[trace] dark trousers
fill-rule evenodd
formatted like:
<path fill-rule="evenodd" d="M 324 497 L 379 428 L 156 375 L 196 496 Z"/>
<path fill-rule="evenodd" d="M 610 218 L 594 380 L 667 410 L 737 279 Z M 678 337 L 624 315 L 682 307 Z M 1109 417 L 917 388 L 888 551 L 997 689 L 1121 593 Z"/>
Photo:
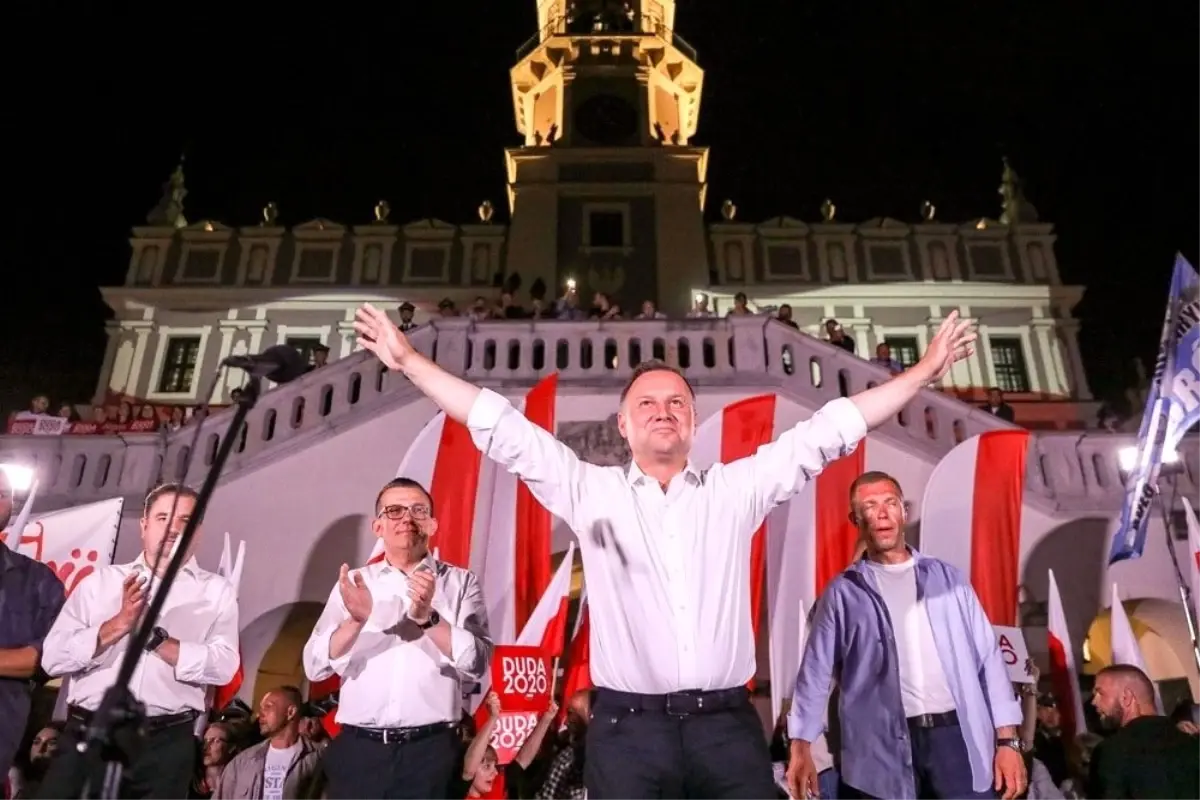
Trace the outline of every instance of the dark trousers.
<path fill-rule="evenodd" d="M 974 790 L 969 756 L 961 727 L 957 722 L 951 725 L 926 728 L 910 725 L 909 730 L 917 798 L 954 798 L 966 800 L 977 798 L 996 798 L 995 792 L 989 787 L 980 793 Z M 870 796 L 844 783 L 839 790 L 840 798 L 865 798 Z"/>
<path fill-rule="evenodd" d="M 776 796 L 769 751 L 762 723 L 744 688 L 707 693 L 683 693 L 666 697 L 635 695 L 598 688 L 587 733 L 584 780 L 589 800 L 660 798 L 771 798 Z"/>
<path fill-rule="evenodd" d="M 378 798 L 386 800 L 405 798 L 447 798 L 456 769 L 461 769 L 461 743 L 455 728 L 447 727 L 423 737 L 386 743 L 363 735 L 354 726 L 346 726 L 329 744 L 324 754 L 323 763 L 327 785 L 326 796 L 332 800 L 343 798 Z"/>
<path fill-rule="evenodd" d="M 185 721 L 166 727 L 155 727 L 152 719 L 144 735 L 130 728 L 117 729 L 114 738 L 119 750 L 130 757 L 122 773 L 118 795 L 123 798 L 183 798 L 187 796 L 194 772 L 198 753 L 198 745 L 194 732 L 194 721 Z M 88 795 L 95 797 L 101 796 L 104 778 L 103 766 L 97 763 L 94 752 L 79 753 L 75 747 L 83 735 L 83 724 L 72 718 L 61 736 L 56 753 L 36 794 L 40 798 L 81 798 L 88 783 Z"/>

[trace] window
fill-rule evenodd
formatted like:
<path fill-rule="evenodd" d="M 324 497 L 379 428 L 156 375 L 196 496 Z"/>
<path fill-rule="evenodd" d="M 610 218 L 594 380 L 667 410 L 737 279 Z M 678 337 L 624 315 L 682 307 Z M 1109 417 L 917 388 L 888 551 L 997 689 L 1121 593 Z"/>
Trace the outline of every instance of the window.
<path fill-rule="evenodd" d="M 992 357 L 996 386 L 1003 392 L 1028 392 L 1030 388 L 1021 340 L 1016 337 L 990 337 L 989 341 Z"/>
<path fill-rule="evenodd" d="M 313 353 L 316 348 L 324 346 L 323 342 L 320 338 L 314 337 L 288 337 L 285 341 L 286 344 L 295 348 L 299 353 L 304 362 L 310 365 L 314 363 Z"/>
<path fill-rule="evenodd" d="M 190 393 L 201 345 L 201 338 L 197 336 L 182 336 L 169 338 L 156 392 L 164 394 Z"/>
<path fill-rule="evenodd" d="M 588 246 L 594 248 L 620 248 L 626 246 L 625 237 L 625 215 L 619 211 L 591 211 L 589 217 L 589 229 Z"/>
<path fill-rule="evenodd" d="M 919 348 L 917 339 L 913 337 L 902 337 L 886 336 L 883 341 L 890 349 L 891 357 L 907 369 L 916 364 L 919 359 Z"/>

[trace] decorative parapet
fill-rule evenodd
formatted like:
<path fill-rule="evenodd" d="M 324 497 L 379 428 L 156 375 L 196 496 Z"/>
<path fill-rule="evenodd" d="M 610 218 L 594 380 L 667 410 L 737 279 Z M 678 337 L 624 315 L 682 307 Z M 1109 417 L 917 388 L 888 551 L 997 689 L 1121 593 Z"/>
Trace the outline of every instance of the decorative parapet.
<path fill-rule="evenodd" d="M 412 333 L 412 344 L 450 371 L 496 388 L 528 386 L 556 369 L 563 385 L 615 393 L 628 379 L 636 362 L 653 357 L 679 367 L 700 390 L 719 387 L 777 391 L 813 407 L 843 395 L 856 393 L 888 379 L 887 371 L 829 344 L 759 316 L 719 319 L 582 322 L 472 322 L 466 318 L 441 319 Z M 185 481 L 200 484 L 233 417 L 232 410 L 222 410 L 195 426 L 171 433 L 112 436 L 0 436 L 0 460 L 35 467 L 41 484 L 40 494 L 47 506 L 58 507 L 119 495 L 137 496 L 159 481 L 176 478 L 195 447 Z M 406 379 L 381 367 L 369 354 L 358 352 L 264 394 L 239 434 L 223 480 L 254 469 L 420 396 Z M 1122 492 L 1118 463 L 1118 451 L 1136 442 L 1130 435 L 1037 433 L 1036 457 L 1030 459 L 1027 490 L 1048 509 L 1107 511 L 1119 508 Z M 924 391 L 878 430 L 933 463 L 965 437 L 1010 426 L 983 411 L 937 391 Z M 1178 489 L 1195 496 L 1200 468 L 1196 446 L 1179 448 L 1185 462 Z M 584 431 L 562 431 L 567 438 L 591 435 Z"/>

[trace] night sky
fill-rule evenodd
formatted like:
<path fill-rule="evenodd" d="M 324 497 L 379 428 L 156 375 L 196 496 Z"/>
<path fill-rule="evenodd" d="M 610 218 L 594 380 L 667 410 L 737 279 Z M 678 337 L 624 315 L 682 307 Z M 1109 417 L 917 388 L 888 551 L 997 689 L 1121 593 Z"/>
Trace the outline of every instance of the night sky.
<path fill-rule="evenodd" d="M 50 1 L 7 10 L 5 152 L 3 264 L 6 346 L 0 350 L 0 403 L 9 411 L 37 391 L 86 402 L 94 391 L 103 351 L 106 311 L 95 286 L 122 283 L 129 262 L 128 233 L 155 203 L 181 152 L 187 152 L 187 217 L 254 225 L 264 204 L 274 200 L 289 227 L 319 215 L 352 225 L 368 222 L 377 199 L 388 199 L 396 224 L 432 216 L 454 223 L 472 222 L 484 197 L 505 210 L 502 147 L 517 145 L 507 76 L 516 50 L 536 29 L 534 0 L 379 4 L 185 4 L 148 4 L 123 13 Z M 811 2 L 807 0 L 683 0 L 676 16 L 676 31 L 696 47 L 706 73 L 698 143 L 712 147 L 708 214 L 715 219 L 726 196 L 737 202 L 740 222 L 784 214 L 817 221 L 822 198 L 834 198 L 840 222 L 887 216 L 916 222 L 922 200 L 933 200 L 944 222 L 999 216 L 1001 157 L 1007 154 L 1043 219 L 1057 225 L 1057 252 L 1064 281 L 1089 287 L 1082 306 L 1084 358 L 1097 394 L 1118 392 L 1133 379 L 1131 360 L 1154 355 L 1174 252 L 1196 261 L 1199 233 L 1196 5 L 1059 2 Z"/>

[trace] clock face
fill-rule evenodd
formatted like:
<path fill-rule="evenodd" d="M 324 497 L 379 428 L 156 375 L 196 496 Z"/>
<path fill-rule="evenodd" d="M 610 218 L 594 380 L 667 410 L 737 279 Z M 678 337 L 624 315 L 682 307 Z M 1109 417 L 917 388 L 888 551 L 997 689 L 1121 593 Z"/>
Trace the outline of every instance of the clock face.
<path fill-rule="evenodd" d="M 632 103 L 617 96 L 606 94 L 598 94 L 589 98 L 580 105 L 575 114 L 575 123 L 583 136 L 594 143 L 602 145 L 613 145 L 626 143 L 637 132 L 638 114 Z"/>

